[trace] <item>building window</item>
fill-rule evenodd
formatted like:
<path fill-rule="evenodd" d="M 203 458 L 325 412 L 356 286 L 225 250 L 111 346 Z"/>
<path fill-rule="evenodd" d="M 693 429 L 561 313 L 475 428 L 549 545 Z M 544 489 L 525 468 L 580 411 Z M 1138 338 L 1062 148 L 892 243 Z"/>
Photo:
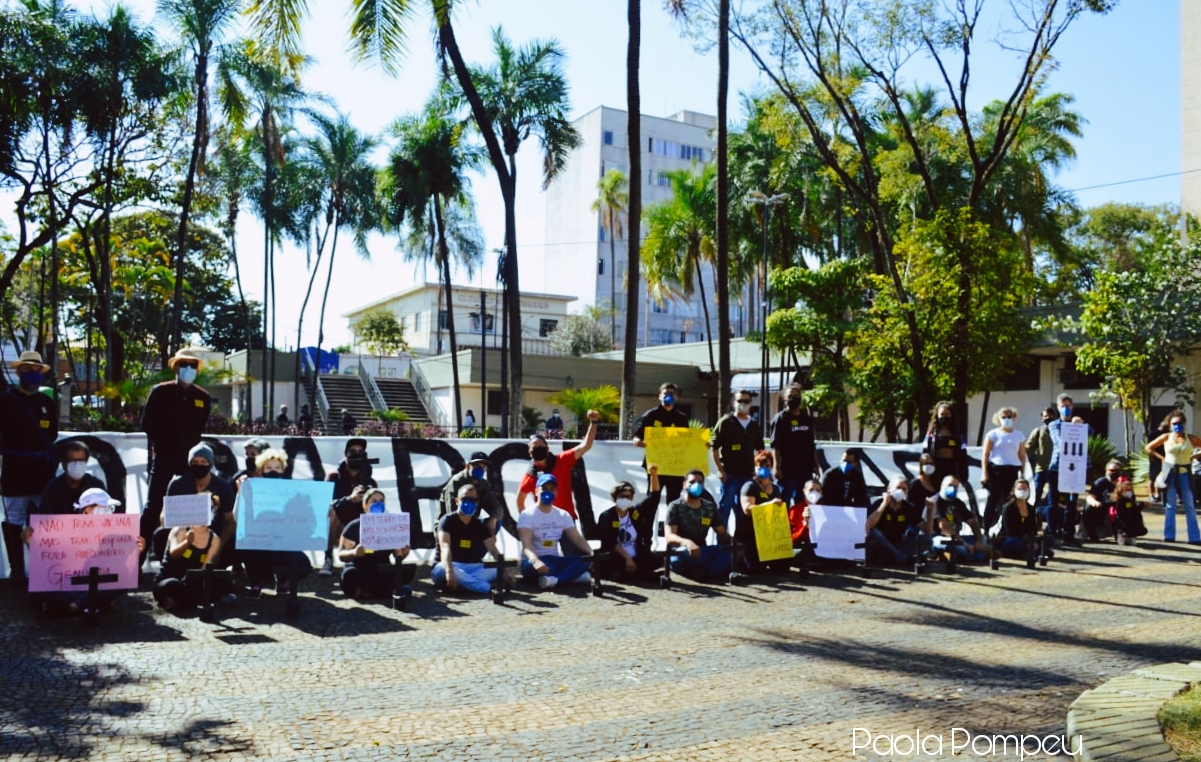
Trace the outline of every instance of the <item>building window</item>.
<path fill-rule="evenodd" d="M 503 415 L 504 411 L 507 407 L 507 401 L 501 390 L 488 389 L 487 394 L 487 409 L 489 415 Z"/>
<path fill-rule="evenodd" d="M 653 299 L 651 301 L 651 312 L 659 314 L 669 314 L 668 306 L 666 302 L 661 303 Z"/>
<path fill-rule="evenodd" d="M 676 332 L 670 329 L 650 329 L 650 346 L 660 346 L 675 343 L 677 336 Z"/>
<path fill-rule="evenodd" d="M 489 333 L 494 333 L 494 314 L 486 314 L 484 322 L 484 332 Z M 472 330 L 476 332 L 480 332 L 480 313 L 470 313 L 472 324 Z"/>
<path fill-rule="evenodd" d="M 421 332 L 421 321 L 422 313 L 418 312 L 413 315 L 413 328 L 414 332 Z"/>
<path fill-rule="evenodd" d="M 539 336 L 546 339 L 557 327 L 557 321 L 548 319 L 540 319 Z"/>
<path fill-rule="evenodd" d="M 438 317 L 438 330 L 449 330 L 449 324 L 448 315 L 446 310 L 439 310 Z"/>
<path fill-rule="evenodd" d="M 605 263 L 604 259 L 598 259 L 598 266 L 597 275 L 605 275 Z"/>
<path fill-rule="evenodd" d="M 598 239 L 601 243 L 606 241 L 606 233 L 605 229 L 603 225 L 598 227 Z"/>
<path fill-rule="evenodd" d="M 1104 382 L 1104 377 L 1099 374 L 1090 374 L 1079 371 L 1076 367 L 1076 357 L 1073 353 L 1066 359 L 1064 368 L 1060 372 L 1061 383 L 1066 390 L 1097 389 L 1101 387 Z"/>
<path fill-rule="evenodd" d="M 613 131 L 609 130 L 605 130 L 603 134 L 603 139 L 604 145 L 612 146 L 614 143 L 614 135 Z"/>
<path fill-rule="evenodd" d="M 1016 362 L 1010 371 L 1001 379 L 1002 387 L 1005 391 L 1036 391 L 1040 389 L 1041 381 L 1041 363 L 1037 358 L 1027 357 Z"/>

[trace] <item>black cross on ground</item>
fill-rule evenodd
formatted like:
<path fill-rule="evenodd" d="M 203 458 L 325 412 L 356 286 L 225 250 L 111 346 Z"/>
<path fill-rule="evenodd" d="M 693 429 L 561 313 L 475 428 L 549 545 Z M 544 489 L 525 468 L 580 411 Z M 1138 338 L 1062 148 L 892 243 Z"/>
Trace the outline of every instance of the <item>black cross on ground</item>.
<path fill-rule="evenodd" d="M 102 574 L 98 567 L 90 567 L 88 574 L 71 577 L 70 585 L 75 586 L 87 585 L 88 589 L 87 605 L 84 612 L 86 624 L 97 625 L 99 621 L 99 607 L 98 600 L 99 584 L 116 582 L 120 579 L 118 574 Z"/>

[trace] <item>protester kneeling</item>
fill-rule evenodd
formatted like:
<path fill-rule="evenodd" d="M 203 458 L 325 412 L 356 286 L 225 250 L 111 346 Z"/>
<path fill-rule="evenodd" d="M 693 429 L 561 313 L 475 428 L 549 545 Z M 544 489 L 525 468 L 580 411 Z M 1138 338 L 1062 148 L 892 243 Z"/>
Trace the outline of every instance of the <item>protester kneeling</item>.
<path fill-rule="evenodd" d="M 683 494 L 668 506 L 665 540 L 669 548 L 674 546 L 687 550 L 685 554 L 676 553 L 669 558 L 671 571 L 696 581 L 706 581 L 720 578 L 729 574 L 731 570 L 731 549 L 707 545 L 707 537 L 710 529 L 715 530 L 719 542 L 729 543 L 730 539 L 725 527 L 720 524 L 720 514 L 717 505 L 711 500 L 704 497 L 704 473 L 694 469 L 686 475 Z"/>
<path fill-rule="evenodd" d="M 633 502 L 636 492 L 634 485 L 626 481 L 620 482 L 609 491 L 615 505 L 600 514 L 597 525 L 601 551 L 609 554 L 600 566 L 600 574 L 604 579 L 615 580 L 630 578 L 646 580 L 653 577 L 657 565 L 651 552 L 650 543 L 653 523 L 660 499 L 660 488 L 657 465 L 649 464 L 647 470 L 649 481 L 648 496 L 636 506 Z"/>
<path fill-rule="evenodd" d="M 339 560 L 344 564 L 340 581 L 344 594 L 357 600 L 390 597 L 396 592 L 397 580 L 393 563 L 400 564 L 410 553 L 410 546 L 386 551 L 375 551 L 364 548 L 360 540 L 361 532 L 361 519 L 355 518 L 344 527 L 340 539 Z M 385 497 L 383 492 L 376 488 L 369 488 L 361 499 L 361 513 L 385 513 Z M 415 575 L 416 567 L 408 564 L 400 569 L 400 584 L 406 588 L 410 585 Z"/>
<path fill-rule="evenodd" d="M 1031 485 L 1025 478 L 1019 478 L 1014 482 L 1010 497 L 1001 510 L 1001 528 L 994 542 L 994 556 L 1017 560 L 1026 560 L 1030 555 L 1031 548 L 1029 544 L 1037 536 L 1040 524 L 1038 513 L 1031 501 Z"/>
<path fill-rule="evenodd" d="M 1132 484 L 1127 477 L 1123 476 L 1117 479 L 1112 501 L 1108 510 L 1108 518 L 1112 526 L 1118 544 L 1131 546 L 1135 545 L 1135 538 L 1146 535 L 1147 531 L 1142 514 L 1142 507 L 1135 497 Z"/>
<path fill-rule="evenodd" d="M 549 589 L 560 583 L 591 584 L 589 570 L 591 549 L 576 528 L 575 523 L 568 512 L 554 505 L 558 487 L 554 474 L 544 473 L 536 481 L 538 496 L 537 504 L 521 512 L 517 524 L 523 555 L 521 574 L 526 581 L 537 584 L 542 589 Z M 579 550 L 580 554 L 560 554 L 560 541 L 564 539 Z"/>
<path fill-rule="evenodd" d="M 913 565 L 917 553 L 921 519 L 923 514 L 922 508 L 908 502 L 908 484 L 903 477 L 897 477 L 890 482 L 883 496 L 866 518 L 866 559 L 869 564 L 882 566 L 895 565 Z"/>
<path fill-rule="evenodd" d="M 203 595 L 201 584 L 195 577 L 187 575 L 188 571 L 201 571 L 218 557 L 222 546 L 220 537 L 221 525 L 224 520 L 217 496 L 212 495 L 213 519 L 211 525 L 179 526 L 170 529 L 160 569 L 154 580 L 153 595 L 161 609 L 171 611 L 199 606 Z M 211 594 L 225 604 L 230 605 L 237 602 L 228 576 L 213 577 Z"/>
<path fill-rule="evenodd" d="M 488 593 L 498 571 L 484 567 L 483 559 L 486 551 L 499 561 L 504 557 L 497 547 L 492 531 L 479 517 L 478 491 L 474 484 L 468 482 L 461 485 L 453 500 L 452 510 L 440 519 L 437 526 L 438 545 L 436 563 L 431 571 L 431 580 L 436 587 L 452 592 L 462 589 L 477 594 Z"/>
<path fill-rule="evenodd" d="M 988 553 L 988 547 L 977 518 L 958 497 L 959 479 L 949 475 L 942 482 L 940 492 L 937 496 L 927 500 L 932 502 L 932 511 L 927 522 L 927 532 L 932 535 L 934 549 L 944 549 L 944 556 L 950 560 L 952 554 L 957 561 L 976 562 L 984 561 Z M 971 543 L 964 541 L 960 544 L 950 544 L 949 540 L 962 540 L 961 532 L 965 523 L 972 529 L 973 539 Z"/>

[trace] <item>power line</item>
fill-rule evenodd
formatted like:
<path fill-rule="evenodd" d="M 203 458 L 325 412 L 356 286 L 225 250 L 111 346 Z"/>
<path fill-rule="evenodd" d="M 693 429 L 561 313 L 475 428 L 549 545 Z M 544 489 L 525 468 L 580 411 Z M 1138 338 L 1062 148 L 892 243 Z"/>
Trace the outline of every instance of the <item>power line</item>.
<path fill-rule="evenodd" d="M 1118 186 L 1187 175 L 1201 172 L 1201 168 L 1142 177 L 1072 189 L 1068 189 L 1067 192 L 1079 192 Z"/>

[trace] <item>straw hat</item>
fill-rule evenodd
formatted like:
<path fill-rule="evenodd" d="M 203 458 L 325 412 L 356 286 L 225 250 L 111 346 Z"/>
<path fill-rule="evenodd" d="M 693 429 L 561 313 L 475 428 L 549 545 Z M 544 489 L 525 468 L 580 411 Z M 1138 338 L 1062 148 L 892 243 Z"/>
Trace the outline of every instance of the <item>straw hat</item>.
<path fill-rule="evenodd" d="M 20 354 L 17 360 L 9 363 L 9 367 L 17 368 L 31 365 L 38 366 L 43 373 L 50 371 L 50 366 L 44 363 L 41 354 L 35 351 L 25 351 Z"/>
<path fill-rule="evenodd" d="M 197 363 L 198 367 L 203 365 L 203 360 L 193 350 L 186 348 L 180 348 L 173 357 L 168 360 L 168 367 L 173 371 L 179 362 L 188 361 Z"/>

